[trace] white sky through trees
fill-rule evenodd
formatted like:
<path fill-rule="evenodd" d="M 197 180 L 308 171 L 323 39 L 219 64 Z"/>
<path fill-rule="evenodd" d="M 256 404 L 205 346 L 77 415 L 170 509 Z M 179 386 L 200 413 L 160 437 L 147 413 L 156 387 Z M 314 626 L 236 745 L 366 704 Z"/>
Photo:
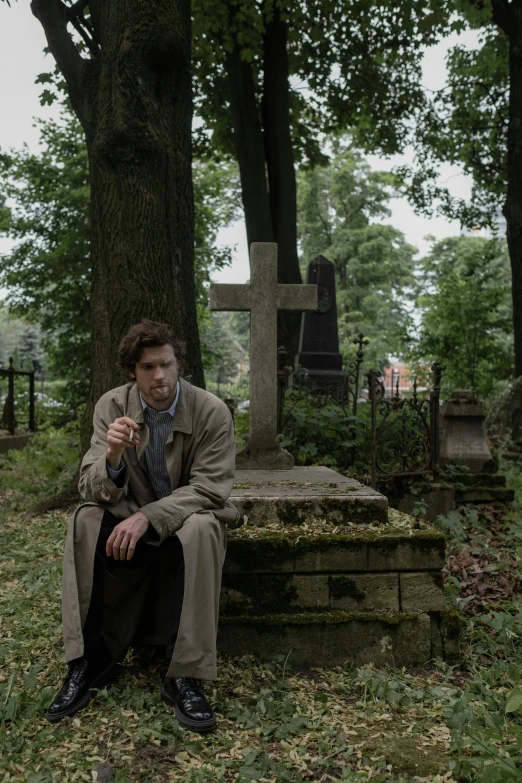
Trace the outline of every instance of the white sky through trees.
<path fill-rule="evenodd" d="M 46 42 L 42 27 L 31 13 L 29 0 L 13 0 L 10 7 L 0 1 L 0 149 L 20 148 L 25 141 L 31 150 L 37 151 L 39 134 L 33 118 L 58 118 L 59 106 L 41 107 L 39 97 L 42 87 L 34 83 L 38 73 L 52 70 L 54 62 L 51 56 L 43 53 Z M 458 222 L 445 219 L 416 216 L 405 199 L 395 199 L 391 202 L 392 216 L 383 222 L 390 223 L 404 233 L 408 242 L 417 247 L 422 254 L 429 248 L 425 236 L 432 235 L 438 239 L 461 232 Z M 219 243 L 236 246 L 233 265 L 213 275 L 215 282 L 243 283 L 249 278 L 245 228 L 242 220 L 219 233 Z M 448 48 L 458 42 L 473 48 L 477 42 L 477 33 L 468 32 L 460 35 L 453 35 L 437 46 L 426 52 L 423 67 L 423 82 L 426 89 L 435 90 L 444 86 L 446 75 L 444 59 Z M 463 175 L 457 167 L 445 166 L 441 170 L 441 181 L 448 184 L 453 196 L 468 197 L 470 193 L 470 179 Z M 412 160 L 411 153 L 386 160 L 371 155 L 368 159 L 374 169 L 390 170 L 394 166 Z M 7 252 L 12 242 L 0 237 L 0 252 Z"/>

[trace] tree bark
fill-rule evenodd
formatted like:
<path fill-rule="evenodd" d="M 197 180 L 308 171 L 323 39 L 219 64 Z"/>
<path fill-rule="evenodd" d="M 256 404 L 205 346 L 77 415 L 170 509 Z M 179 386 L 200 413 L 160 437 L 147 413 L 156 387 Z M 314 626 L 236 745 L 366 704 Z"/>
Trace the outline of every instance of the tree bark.
<path fill-rule="evenodd" d="M 274 236 L 267 183 L 263 135 L 256 96 L 254 78 L 251 64 L 241 59 L 239 45 L 236 44 L 234 50 L 227 55 L 226 67 L 230 105 L 230 114 L 237 159 L 239 167 L 247 236 L 248 248 L 254 242 L 274 242 Z"/>
<path fill-rule="evenodd" d="M 194 220 L 191 165 L 191 138 L 192 104 L 190 61 L 190 0 L 113 0 L 109 3 L 94 3 L 94 31 L 99 30 L 98 51 L 87 60 L 79 55 L 67 31 L 61 0 L 33 0 L 32 9 L 43 25 L 50 48 L 66 80 L 74 108 L 85 131 L 89 158 L 91 186 L 92 336 L 92 366 L 90 390 L 82 431 L 82 447 L 88 446 L 94 404 L 105 391 L 125 381 L 115 366 L 118 342 L 131 325 L 146 317 L 169 323 L 187 345 L 187 364 L 185 371 L 196 385 L 204 385 L 196 315 L 194 272 Z"/>
<path fill-rule="evenodd" d="M 289 68 L 287 44 L 287 25 L 281 19 L 279 8 L 274 3 L 272 19 L 267 23 L 263 46 L 264 54 L 264 75 L 262 107 L 265 152 L 269 187 L 270 207 L 275 241 L 278 245 L 278 278 L 280 283 L 302 283 L 297 250 L 297 202 L 295 168 L 291 130 Z M 278 342 L 286 347 L 292 357 L 297 355 L 301 317 L 301 313 L 279 313 L 278 322 Z"/>
<path fill-rule="evenodd" d="M 511 14 L 510 24 L 506 32 L 509 37 L 509 72 L 510 76 L 509 115 L 507 166 L 508 174 L 507 195 L 503 210 L 507 225 L 507 239 L 511 264 L 515 361 L 515 377 L 522 376 L 522 2 L 516 0 L 509 7 Z"/>

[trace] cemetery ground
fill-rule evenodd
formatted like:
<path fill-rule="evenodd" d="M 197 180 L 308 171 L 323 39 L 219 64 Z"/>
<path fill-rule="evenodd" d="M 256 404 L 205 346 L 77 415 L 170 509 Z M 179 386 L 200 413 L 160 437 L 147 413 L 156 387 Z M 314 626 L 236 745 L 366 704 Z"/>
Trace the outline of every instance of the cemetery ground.
<path fill-rule="evenodd" d="M 393 648 L 388 668 L 373 667 L 294 670 L 291 656 L 262 664 L 249 657 L 220 660 L 218 683 L 207 685 L 207 692 L 218 711 L 218 730 L 207 737 L 183 731 L 158 695 L 164 662 L 150 659 L 148 652 L 130 653 L 118 683 L 98 692 L 90 706 L 75 717 L 51 726 L 42 715 L 64 673 L 60 623 L 60 571 L 68 512 L 53 512 L 28 520 L 21 514 L 41 493 L 57 488 L 70 476 L 71 436 L 52 430 L 38 437 L 23 451 L 13 453 L 2 465 L 0 568 L 0 781 L 28 782 L 113 780 L 120 783 L 173 781 L 204 782 L 289 781 L 384 781 L 410 783 L 445 781 L 507 781 L 521 779 L 522 767 L 522 478 L 514 470 L 507 474 L 518 495 L 513 507 L 467 507 L 436 522 L 449 537 L 446 576 L 448 600 L 459 605 L 463 615 L 463 660 L 460 669 L 434 660 L 426 669 L 398 670 L 393 665 Z"/>

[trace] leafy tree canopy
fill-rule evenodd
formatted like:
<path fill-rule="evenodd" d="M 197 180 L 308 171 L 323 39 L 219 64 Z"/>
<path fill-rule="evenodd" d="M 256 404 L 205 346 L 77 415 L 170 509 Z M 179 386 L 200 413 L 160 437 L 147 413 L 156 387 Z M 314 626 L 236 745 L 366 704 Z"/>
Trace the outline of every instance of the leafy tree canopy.
<path fill-rule="evenodd" d="M 415 282 L 413 257 L 417 250 L 406 242 L 402 233 L 390 225 L 376 222 L 390 215 L 389 200 L 399 192 L 399 182 L 393 174 L 372 171 L 359 152 L 338 145 L 330 165 L 301 172 L 298 179 L 298 223 L 303 261 L 307 264 L 320 253 L 334 263 L 338 277 L 337 300 L 341 350 L 346 362 L 353 360 L 354 350 L 353 340 L 361 331 L 370 339 L 365 362 L 366 369 L 383 366 L 389 356 L 400 352 L 404 333 L 410 320 L 408 296 L 411 300 Z"/>
<path fill-rule="evenodd" d="M 408 183 L 408 195 L 419 211 L 432 215 L 436 211 L 469 227 L 480 226 L 493 226 L 506 196 L 507 184 L 507 139 L 509 116 L 509 38 L 493 21 L 491 3 L 473 4 L 464 0 L 457 5 L 468 28 L 480 30 L 478 47 L 471 49 L 459 44 L 449 50 L 446 62 L 448 75 L 446 87 L 430 95 L 425 95 L 420 103 L 411 138 L 416 154 L 415 165 L 402 167 L 398 172 Z M 455 164 L 473 178 L 472 195 L 469 201 L 452 196 L 451 187 L 437 182 L 443 162 Z"/>
<path fill-rule="evenodd" d="M 0 154 L 0 173 L 6 206 L 0 212 L 0 230 L 15 241 L 14 250 L 0 258 L 0 284 L 8 290 L 7 301 L 11 312 L 41 325 L 50 369 L 68 380 L 70 400 L 74 407 L 85 399 L 89 379 L 90 311 L 89 213 L 90 203 L 89 172 L 83 131 L 75 118 L 65 111 L 60 122 L 40 122 L 42 152 L 33 155 L 27 148 Z M 220 228 L 235 218 L 238 206 L 237 178 L 233 165 L 196 159 L 193 167 L 196 214 L 195 237 L 196 279 L 200 318 L 203 328 L 206 317 L 206 285 L 212 270 L 221 268 L 231 261 L 231 248 L 217 248 L 216 241 Z"/>
<path fill-rule="evenodd" d="M 419 272 L 419 293 L 417 303 L 421 316 L 421 321 L 417 336 L 410 345 L 410 362 L 419 365 L 428 364 L 436 358 L 446 365 L 444 384 L 446 394 L 455 388 L 474 388 L 480 397 L 490 397 L 498 390 L 500 384 L 513 376 L 513 347 L 509 260 L 505 241 L 461 236 L 450 238 L 434 243 L 431 252 L 421 262 Z"/>
<path fill-rule="evenodd" d="M 195 111 L 206 122 L 200 131 L 200 142 L 207 145 L 210 135 L 214 148 L 232 154 L 233 147 L 228 110 L 229 101 L 225 70 L 226 57 L 239 44 L 241 59 L 252 64 L 259 102 L 263 91 L 262 77 L 264 33 L 277 8 L 288 32 L 291 91 L 291 119 L 295 159 L 315 163 L 322 160 L 319 139 L 320 132 L 340 128 L 352 128 L 361 146 L 391 153 L 403 148 L 406 127 L 416 106 L 422 101 L 420 74 L 423 46 L 433 45 L 441 36 L 463 26 L 461 20 L 452 16 L 447 3 L 441 0 L 419 3 L 414 0 L 365 0 L 355 3 L 339 3 L 332 0 L 264 0 L 218 1 L 196 0 L 193 6 Z"/>

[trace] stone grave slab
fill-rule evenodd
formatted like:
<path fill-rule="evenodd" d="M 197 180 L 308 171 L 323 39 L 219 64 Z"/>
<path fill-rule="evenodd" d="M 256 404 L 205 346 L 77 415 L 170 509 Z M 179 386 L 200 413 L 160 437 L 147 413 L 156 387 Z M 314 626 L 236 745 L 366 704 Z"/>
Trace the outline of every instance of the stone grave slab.
<path fill-rule="evenodd" d="M 289 654 L 290 666 L 332 666 L 372 662 L 376 665 L 421 666 L 436 656 L 456 664 L 459 656 L 459 614 L 445 607 L 442 572 L 445 556 L 445 537 L 441 532 L 412 517 L 386 507 L 386 498 L 327 468 L 303 468 L 290 471 L 238 471 L 232 498 L 243 514 L 237 528 L 230 530 L 223 574 L 218 645 L 222 653 L 234 655 L 251 654 L 264 658 Z M 338 506 L 327 508 L 330 499 L 341 499 Z M 291 509 L 282 514 L 279 504 Z"/>
<path fill-rule="evenodd" d="M 262 526 L 274 522 L 304 523 L 322 518 L 340 525 L 351 523 L 367 523 L 386 524 L 388 504 L 386 497 L 353 479 L 344 476 L 326 467 L 298 467 L 288 470 L 237 470 L 231 499 L 241 513 L 239 524 L 243 524 L 246 516 L 248 524 Z"/>

